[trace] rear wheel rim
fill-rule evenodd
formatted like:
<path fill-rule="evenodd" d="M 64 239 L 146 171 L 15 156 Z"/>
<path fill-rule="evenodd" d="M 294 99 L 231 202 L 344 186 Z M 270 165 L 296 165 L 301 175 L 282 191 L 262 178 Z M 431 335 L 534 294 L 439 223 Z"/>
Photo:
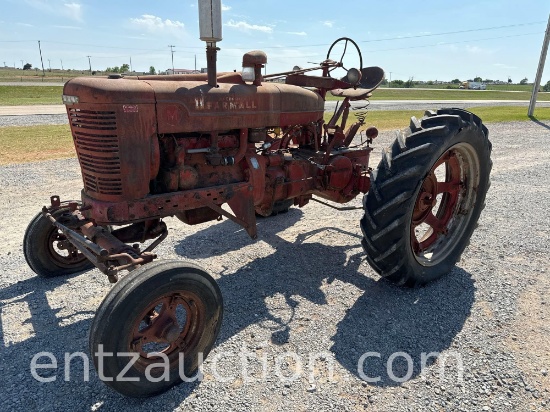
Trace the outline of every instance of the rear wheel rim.
<path fill-rule="evenodd" d="M 480 179 L 480 165 L 479 158 L 475 150 L 470 144 L 460 143 L 451 147 L 436 161 L 423 181 L 417 196 L 412 213 L 410 232 L 411 249 L 417 261 L 424 266 L 435 266 L 449 257 L 462 238 L 471 220 L 476 198 L 476 192 Z"/>

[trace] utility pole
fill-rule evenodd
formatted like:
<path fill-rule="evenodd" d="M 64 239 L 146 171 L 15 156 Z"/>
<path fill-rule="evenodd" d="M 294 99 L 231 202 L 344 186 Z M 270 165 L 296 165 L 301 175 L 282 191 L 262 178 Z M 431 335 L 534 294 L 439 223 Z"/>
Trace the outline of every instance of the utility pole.
<path fill-rule="evenodd" d="M 536 78 L 533 86 L 533 90 L 528 111 L 528 116 L 533 116 L 538 94 L 539 89 L 547 55 L 549 45 L 550 41 L 550 14 L 549 16 L 548 23 L 542 48 L 541 53 L 539 64 L 537 71 Z"/>
<path fill-rule="evenodd" d="M 60 59 L 61 63 L 61 70 L 63 71 L 64 70 L 63 65 L 62 59 Z"/>
<path fill-rule="evenodd" d="M 130 71 L 133 72 L 132 64 L 132 60 L 130 55 Z"/>
<path fill-rule="evenodd" d="M 174 66 L 174 52 L 173 48 L 177 46 L 171 45 L 167 46 L 171 48 L 171 51 L 172 67 L 173 73 L 171 74 L 175 74 L 174 71 L 175 73 Z"/>
<path fill-rule="evenodd" d="M 40 55 L 42 68 L 43 73 L 43 77 L 45 77 L 45 73 L 43 61 L 41 49 L 40 40 L 38 40 L 38 43 Z"/>
<path fill-rule="evenodd" d="M 195 62 L 194 69 L 196 72 L 197 70 L 197 66 L 196 53 L 195 56 L 195 60 L 194 64 Z"/>
<path fill-rule="evenodd" d="M 22 70 L 24 66 L 24 60 L 20 60 L 22 65 Z M 14 66 L 15 68 L 15 63 Z"/>
<path fill-rule="evenodd" d="M 87 56 L 87 57 L 89 61 L 89 67 L 90 75 L 92 74 L 91 59 L 90 61 L 91 56 Z"/>
<path fill-rule="evenodd" d="M 391 88 L 391 84 L 392 72 L 390 72 L 390 75 L 389 88 Z"/>
<path fill-rule="evenodd" d="M 51 73 L 51 63 L 50 59 L 48 59 L 49 66 L 49 70 Z"/>

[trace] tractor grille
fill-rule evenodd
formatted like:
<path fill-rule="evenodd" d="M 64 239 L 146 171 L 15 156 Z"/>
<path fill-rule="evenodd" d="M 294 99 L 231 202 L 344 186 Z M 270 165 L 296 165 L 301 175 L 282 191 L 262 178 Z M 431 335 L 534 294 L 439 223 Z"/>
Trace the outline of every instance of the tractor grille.
<path fill-rule="evenodd" d="M 120 162 L 119 143 L 117 134 L 116 113 L 111 111 L 96 111 L 75 109 L 71 108 L 68 113 L 75 145 L 82 171 L 85 190 L 106 195 L 122 195 L 121 168 Z"/>

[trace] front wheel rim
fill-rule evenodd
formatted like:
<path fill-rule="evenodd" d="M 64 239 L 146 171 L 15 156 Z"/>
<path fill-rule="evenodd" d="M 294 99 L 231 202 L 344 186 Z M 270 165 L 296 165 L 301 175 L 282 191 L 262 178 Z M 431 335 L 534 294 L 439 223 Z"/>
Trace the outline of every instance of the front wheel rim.
<path fill-rule="evenodd" d="M 451 253 L 460 242 L 471 220 L 476 199 L 476 193 L 480 179 L 480 160 L 475 150 L 470 144 L 460 143 L 450 148 L 436 161 L 423 181 L 414 204 L 411 218 L 410 233 L 411 249 L 417 261 L 424 266 L 434 266 L 448 258 Z"/>
<path fill-rule="evenodd" d="M 83 264 L 87 259 L 68 239 L 57 227 L 52 227 L 46 238 L 46 249 L 51 259 L 58 267 L 70 269 Z"/>
<path fill-rule="evenodd" d="M 150 365 L 159 361 L 158 352 L 167 356 L 172 367 L 176 364 L 180 352 L 191 354 L 198 345 L 205 328 L 205 308 L 204 303 L 196 294 L 186 290 L 179 290 L 152 299 L 146 307 L 134 320 L 128 342 L 128 351 L 140 354 L 136 366 L 143 371 Z"/>

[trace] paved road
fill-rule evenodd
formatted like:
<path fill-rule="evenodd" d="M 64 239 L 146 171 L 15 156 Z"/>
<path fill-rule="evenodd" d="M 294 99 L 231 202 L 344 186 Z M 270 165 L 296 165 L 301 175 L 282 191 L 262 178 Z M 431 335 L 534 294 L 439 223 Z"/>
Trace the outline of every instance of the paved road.
<path fill-rule="evenodd" d="M 374 101 L 370 101 L 369 110 L 412 110 L 435 109 L 445 107 L 452 107 L 465 108 L 477 106 L 528 106 L 529 101 L 507 100 L 378 100 Z M 0 106 L 0 116 L 50 115 L 61 114 L 65 114 L 65 106 L 61 104 L 59 105 L 42 105 L 20 106 Z M 333 111 L 336 105 L 337 101 L 326 101 L 325 108 L 326 111 Z M 352 102 L 352 107 L 359 108 L 366 105 L 366 101 Z M 550 107 L 550 102 L 538 102 L 537 107 Z"/>

